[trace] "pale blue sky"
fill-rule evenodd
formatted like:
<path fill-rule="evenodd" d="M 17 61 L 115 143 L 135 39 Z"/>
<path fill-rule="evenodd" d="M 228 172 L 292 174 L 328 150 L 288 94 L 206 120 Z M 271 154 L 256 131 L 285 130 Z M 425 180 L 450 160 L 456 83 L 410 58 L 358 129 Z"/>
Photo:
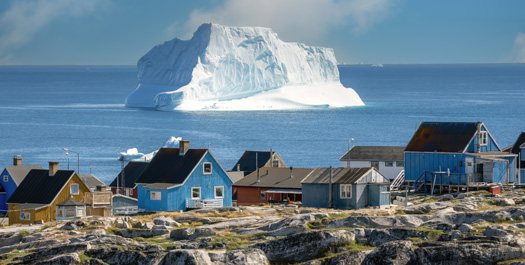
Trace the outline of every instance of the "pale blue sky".
<path fill-rule="evenodd" d="M 172 1 L 168 0 L 147 1 L 142 0 L 9 0 L 0 2 L 0 64 L 45 65 L 135 65 L 139 58 L 155 45 L 176 37 L 188 40 L 199 24 L 211 22 L 232 26 L 262 26 L 272 28 L 283 40 L 333 48 L 339 63 L 498 63 L 525 62 L 525 1 L 519 0 L 490 1 L 486 0 L 398 0 L 227 0 Z"/>

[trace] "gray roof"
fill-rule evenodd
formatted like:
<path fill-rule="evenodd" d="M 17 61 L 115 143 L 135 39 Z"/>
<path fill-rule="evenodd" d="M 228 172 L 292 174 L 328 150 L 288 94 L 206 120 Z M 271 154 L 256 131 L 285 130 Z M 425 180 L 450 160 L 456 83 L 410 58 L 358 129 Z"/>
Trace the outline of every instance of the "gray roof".
<path fill-rule="evenodd" d="M 332 183 L 345 184 L 351 184 L 355 183 L 364 176 L 371 170 L 374 168 L 370 167 L 368 168 L 333 168 L 332 175 Z M 326 184 L 330 182 L 330 168 L 315 168 L 301 183 L 319 183 Z"/>
<path fill-rule="evenodd" d="M 346 160 L 355 160 L 360 161 L 364 160 L 369 161 L 375 160 L 380 161 L 404 161 L 404 151 L 405 147 L 391 146 L 354 146 L 343 155 L 340 159 L 341 161 Z"/>
<path fill-rule="evenodd" d="M 105 184 L 93 175 L 91 174 L 82 174 L 84 175 L 79 175 L 80 178 L 86 185 L 90 190 L 93 190 L 97 188 L 97 186 L 106 186 Z"/>
<path fill-rule="evenodd" d="M 85 206 L 85 204 L 71 199 L 68 200 L 61 203 L 57 204 L 57 206 Z"/>
<path fill-rule="evenodd" d="M 301 180 L 307 176 L 313 169 L 311 168 L 293 168 L 291 171 L 290 168 L 263 168 L 259 170 L 259 183 L 257 180 L 257 171 L 253 172 L 242 179 L 234 183 L 233 186 L 254 187 L 281 188 L 286 188 L 301 189 Z"/>
<path fill-rule="evenodd" d="M 20 165 L 14 166 L 6 166 L 5 168 L 16 184 L 18 186 L 19 186 L 31 169 L 39 169 L 43 168 L 39 165 Z"/>
<path fill-rule="evenodd" d="M 20 210 L 37 209 L 42 208 L 50 205 L 48 204 L 41 204 L 29 203 L 25 203 L 13 207 L 14 210 Z"/>

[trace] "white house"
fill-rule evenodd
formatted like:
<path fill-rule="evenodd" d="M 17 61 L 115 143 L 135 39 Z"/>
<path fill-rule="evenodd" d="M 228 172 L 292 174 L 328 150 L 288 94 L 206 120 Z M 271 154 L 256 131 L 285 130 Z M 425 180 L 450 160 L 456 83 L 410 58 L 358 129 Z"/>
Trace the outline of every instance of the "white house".
<path fill-rule="evenodd" d="M 342 167 L 355 168 L 374 167 L 384 176 L 391 180 L 395 179 L 402 170 L 404 170 L 404 151 L 405 147 L 389 146 L 354 146 L 344 154 L 340 159 Z"/>

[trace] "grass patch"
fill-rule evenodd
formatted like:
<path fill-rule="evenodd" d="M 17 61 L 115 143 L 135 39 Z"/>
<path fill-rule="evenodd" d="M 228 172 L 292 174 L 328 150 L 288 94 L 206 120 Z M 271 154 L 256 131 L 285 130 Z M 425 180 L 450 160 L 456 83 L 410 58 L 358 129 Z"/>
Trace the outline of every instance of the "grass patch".
<path fill-rule="evenodd" d="M 420 202 L 423 203 L 428 203 L 437 202 L 437 201 L 434 196 L 427 196 Z"/>
<path fill-rule="evenodd" d="M 264 236 L 264 233 L 259 233 L 251 235 L 241 235 L 228 232 L 217 234 L 218 235 L 211 236 L 212 240 L 209 244 L 213 247 L 220 243 L 225 245 L 225 249 L 232 249 L 242 247 L 253 244 L 256 239 Z"/>
<path fill-rule="evenodd" d="M 83 252 L 81 253 L 79 253 L 79 258 L 81 262 L 92 260 L 93 258 L 90 257 L 84 254 L 86 253 Z"/>
<path fill-rule="evenodd" d="M 29 236 L 31 233 L 27 231 L 20 231 L 19 233 L 23 238 Z"/>
<path fill-rule="evenodd" d="M 111 226 L 106 229 L 106 234 L 114 235 L 118 235 L 121 236 L 120 232 L 119 232 L 121 229 L 114 227 Z"/>
<path fill-rule="evenodd" d="M 23 257 L 27 255 L 32 254 L 32 252 L 16 252 L 12 253 L 8 253 L 0 255 L 0 263 L 3 264 L 18 264 L 22 262 L 18 260 L 14 260 L 14 259 L 19 257 Z"/>
<path fill-rule="evenodd" d="M 167 250 L 174 245 L 174 240 L 169 239 L 171 238 L 161 237 L 163 238 L 155 237 L 146 238 L 142 237 L 137 237 L 132 239 L 138 242 L 146 243 L 160 246 L 161 247 L 166 250 Z"/>
<path fill-rule="evenodd" d="M 517 262 L 521 263 L 525 262 L 525 258 L 520 258 L 516 259 L 508 260 L 498 262 L 495 264 L 504 264 L 519 263 Z"/>
<path fill-rule="evenodd" d="M 215 217 L 230 218 L 234 218 L 252 216 L 259 216 L 262 214 L 260 213 L 256 213 L 244 211 L 229 211 L 221 212 L 213 211 L 215 212 L 202 213 L 204 214 L 198 213 L 193 213 L 194 216 L 203 217 Z"/>
<path fill-rule="evenodd" d="M 520 216 L 513 220 L 509 220 L 505 218 L 499 218 L 493 221 L 488 222 L 490 223 L 495 224 L 510 224 L 519 223 L 523 222 L 523 218 Z"/>
<path fill-rule="evenodd" d="M 320 218 L 310 222 L 306 223 L 307 229 L 311 230 L 323 228 L 326 221 L 341 219 L 345 218 L 350 216 L 349 214 L 339 213 L 329 213 L 327 217 Z M 352 213 L 351 216 L 355 216 L 359 216 L 360 215 L 355 215 L 355 213 Z"/>

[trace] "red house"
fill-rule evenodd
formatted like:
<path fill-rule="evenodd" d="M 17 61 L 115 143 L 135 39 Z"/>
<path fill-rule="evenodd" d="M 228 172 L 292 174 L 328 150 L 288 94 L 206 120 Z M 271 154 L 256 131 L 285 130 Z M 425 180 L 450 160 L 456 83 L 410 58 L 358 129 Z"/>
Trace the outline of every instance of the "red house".
<path fill-rule="evenodd" d="M 254 205 L 268 203 L 289 203 L 302 201 L 301 181 L 314 169 L 302 168 L 285 168 L 270 167 L 266 168 L 262 168 L 251 173 L 233 184 L 233 190 L 236 191 L 237 197 L 237 205 L 241 206 L 246 205 Z"/>
<path fill-rule="evenodd" d="M 147 162 L 140 162 L 130 161 L 124 168 L 117 176 L 110 185 L 112 194 L 119 194 L 134 198 L 138 198 L 137 188 L 136 181 L 141 174 L 149 163 Z"/>

